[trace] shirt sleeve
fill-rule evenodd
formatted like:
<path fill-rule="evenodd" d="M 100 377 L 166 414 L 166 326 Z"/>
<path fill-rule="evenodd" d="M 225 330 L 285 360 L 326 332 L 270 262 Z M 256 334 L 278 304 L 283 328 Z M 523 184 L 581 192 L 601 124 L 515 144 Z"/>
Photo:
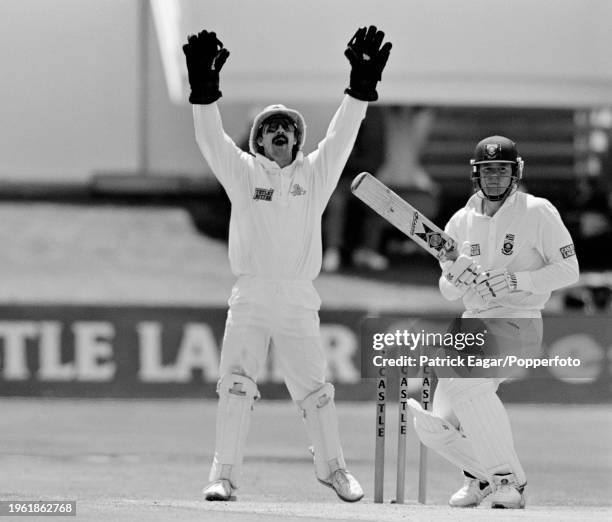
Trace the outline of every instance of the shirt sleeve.
<path fill-rule="evenodd" d="M 439 288 L 442 295 L 446 300 L 453 301 L 459 299 L 466 293 L 450 283 L 442 274 L 439 279 Z M 449 221 L 443 230 L 460 244 L 461 244 L 457 228 L 457 214 L 455 214 Z M 454 261 L 446 260 L 448 261 L 441 262 L 440 265 L 443 271 L 451 265 Z"/>
<path fill-rule="evenodd" d="M 579 277 L 579 266 L 571 236 L 556 208 L 550 202 L 546 201 L 539 207 L 538 240 L 537 248 L 545 263 L 543 267 L 533 271 L 520 271 L 515 274 L 517 278 L 517 289 L 527 291 L 536 294 L 544 294 L 575 283 Z"/>
<path fill-rule="evenodd" d="M 307 160 L 311 165 L 322 195 L 322 207 L 326 204 L 336 185 L 353 147 L 362 121 L 366 115 L 367 103 L 346 95 L 334 116 L 329 126 L 325 137 L 318 145 L 317 149 L 307 156 Z"/>
<path fill-rule="evenodd" d="M 234 141 L 224 132 L 220 113 L 216 103 L 202 105 L 193 105 L 193 113 L 196 141 L 204 158 L 207 162 L 216 177 L 222 184 L 231 200 L 238 186 L 245 182 L 244 173 L 244 166 L 250 156 L 235 145 Z"/>

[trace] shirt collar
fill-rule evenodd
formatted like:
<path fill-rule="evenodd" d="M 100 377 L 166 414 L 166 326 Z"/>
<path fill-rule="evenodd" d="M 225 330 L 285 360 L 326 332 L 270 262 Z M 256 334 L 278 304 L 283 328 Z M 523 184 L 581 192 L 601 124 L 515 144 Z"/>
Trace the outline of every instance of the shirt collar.
<path fill-rule="evenodd" d="M 471 209 L 479 213 L 481 212 L 481 202 L 483 198 L 480 194 L 481 191 L 476 191 L 469 199 L 466 204 L 466 209 Z M 500 209 L 497 211 L 499 212 L 503 209 L 513 205 L 515 202 L 519 191 L 515 190 L 504 202 Z"/>
<path fill-rule="evenodd" d="M 269 159 L 263 155 L 258 153 L 255 154 L 255 160 L 267 171 L 277 173 L 292 171 L 294 167 L 299 164 L 303 163 L 304 156 L 302 151 L 298 151 L 295 158 L 293 162 L 282 169 L 276 162 Z"/>

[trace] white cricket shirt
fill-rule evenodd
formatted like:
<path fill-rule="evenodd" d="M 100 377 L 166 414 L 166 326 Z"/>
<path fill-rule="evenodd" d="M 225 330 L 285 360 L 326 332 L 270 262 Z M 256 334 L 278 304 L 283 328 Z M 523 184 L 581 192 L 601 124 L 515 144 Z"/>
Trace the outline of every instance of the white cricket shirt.
<path fill-rule="evenodd" d="M 538 316 L 548 300 L 552 291 L 571 284 L 578 280 L 579 268 L 572 239 L 557 210 L 548 200 L 518 191 L 507 199 L 493 217 L 481 214 L 482 197 L 477 193 L 470 198 L 465 207 L 456 212 L 445 227 L 445 231 L 461 245 L 466 241 L 470 242 L 471 251 L 470 256 L 486 270 L 505 268 L 517 276 L 517 290 L 491 302 L 487 306 L 474 290 L 470 290 L 462 297 L 467 311 L 477 311 L 482 314 L 494 309 L 497 314 L 532 316 Z M 459 291 L 444 277 L 440 277 L 440 291 L 449 300 L 459 298 Z"/>
<path fill-rule="evenodd" d="M 313 280 L 320 273 L 322 259 L 321 218 L 324 209 L 335 187 L 354 144 L 361 122 L 365 116 L 367 104 L 346 95 L 330 124 L 326 135 L 316 150 L 306 156 L 301 151 L 291 164 L 281 169 L 276 163 L 259 154 L 253 156 L 239 149 L 223 130 L 221 117 L 216 103 L 193 106 L 196 140 L 205 159 L 227 193 L 231 202 L 231 212 L 229 236 L 229 256 L 232 272 L 237 276 L 247 276 L 277 280 Z"/>

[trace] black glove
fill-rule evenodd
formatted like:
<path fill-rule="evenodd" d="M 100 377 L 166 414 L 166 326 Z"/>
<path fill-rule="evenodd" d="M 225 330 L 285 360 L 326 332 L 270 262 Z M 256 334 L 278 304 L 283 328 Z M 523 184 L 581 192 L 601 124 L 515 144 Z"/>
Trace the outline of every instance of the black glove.
<path fill-rule="evenodd" d="M 364 101 L 374 101 L 378 99 L 376 88 L 377 82 L 381 80 L 381 75 L 389 56 L 392 45 L 389 41 L 381 47 L 385 32 L 379 31 L 374 25 L 368 28 L 364 27 L 358 29 L 355 34 L 349 42 L 344 54 L 351 64 L 350 85 L 344 92 L 357 99 Z"/>
<path fill-rule="evenodd" d="M 189 35 L 187 43 L 183 47 L 187 65 L 189 82 L 191 89 L 189 100 L 190 104 L 209 104 L 214 102 L 222 96 L 219 86 L 219 73 L 230 53 L 223 46 L 222 42 L 217 38 L 216 33 L 203 30 L 197 35 Z"/>

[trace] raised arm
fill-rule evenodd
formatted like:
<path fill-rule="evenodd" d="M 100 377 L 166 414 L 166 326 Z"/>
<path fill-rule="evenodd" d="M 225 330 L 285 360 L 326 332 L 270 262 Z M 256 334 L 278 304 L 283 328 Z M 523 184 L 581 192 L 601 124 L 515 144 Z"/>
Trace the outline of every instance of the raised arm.
<path fill-rule="evenodd" d="M 191 90 L 189 100 L 193 107 L 193 111 L 196 140 L 203 155 L 215 175 L 222 184 L 230 196 L 236 184 L 241 181 L 242 173 L 241 166 L 248 156 L 240 150 L 229 136 L 224 132 L 220 115 L 216 102 L 222 95 L 219 86 L 219 73 L 230 53 L 223 45 L 214 32 L 204 30 L 196 35 L 189 35 L 187 44 L 183 46 L 187 66 L 189 82 Z"/>
<path fill-rule="evenodd" d="M 350 62 L 351 68 L 349 85 L 345 90 L 346 96 L 331 122 L 325 138 L 308 158 L 314 167 L 320 182 L 324 185 L 325 203 L 335 187 L 352 149 L 362 120 L 365 116 L 367 102 L 379 99 L 376 88 L 388 59 L 392 45 L 389 41 L 383 45 L 384 33 L 374 26 L 359 28 L 348 43 L 344 54 Z"/>

